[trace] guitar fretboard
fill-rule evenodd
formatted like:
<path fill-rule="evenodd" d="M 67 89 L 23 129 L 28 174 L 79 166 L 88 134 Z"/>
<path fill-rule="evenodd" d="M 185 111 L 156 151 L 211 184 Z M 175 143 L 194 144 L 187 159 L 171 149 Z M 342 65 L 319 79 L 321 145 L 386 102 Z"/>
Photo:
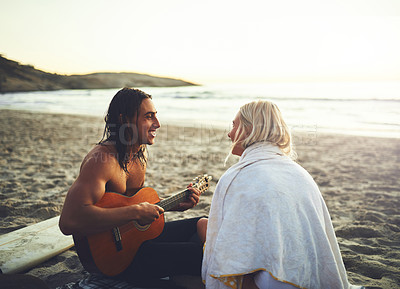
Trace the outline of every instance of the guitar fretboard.
<path fill-rule="evenodd" d="M 168 211 L 172 209 L 178 205 L 178 204 L 184 200 L 190 195 L 191 191 L 187 190 L 186 190 L 167 198 L 155 204 L 161 207 L 166 211 Z"/>

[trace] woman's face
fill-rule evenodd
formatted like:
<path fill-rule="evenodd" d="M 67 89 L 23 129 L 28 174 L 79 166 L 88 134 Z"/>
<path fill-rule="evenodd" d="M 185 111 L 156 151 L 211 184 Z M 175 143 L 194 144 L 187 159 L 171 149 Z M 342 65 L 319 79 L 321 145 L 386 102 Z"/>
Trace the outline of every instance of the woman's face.
<path fill-rule="evenodd" d="M 236 115 L 235 119 L 233 120 L 232 127 L 231 131 L 228 134 L 228 136 L 231 140 L 233 143 L 235 140 L 235 139 L 237 131 L 240 121 L 240 113 L 239 111 Z M 241 144 L 242 143 L 240 139 L 233 148 L 232 150 L 232 154 L 236 155 L 241 156 L 244 150 Z"/>

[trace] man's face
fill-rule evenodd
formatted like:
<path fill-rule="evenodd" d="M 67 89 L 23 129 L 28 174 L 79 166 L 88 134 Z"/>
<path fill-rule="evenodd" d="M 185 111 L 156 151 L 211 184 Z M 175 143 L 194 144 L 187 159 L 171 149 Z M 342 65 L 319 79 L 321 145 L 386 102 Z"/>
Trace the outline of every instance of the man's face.
<path fill-rule="evenodd" d="M 147 144 L 151 145 L 154 143 L 156 135 L 156 130 L 161 127 L 158 119 L 156 115 L 157 113 L 152 101 L 148 98 L 144 98 L 142 102 L 140 108 L 139 114 L 137 118 L 137 123 L 139 142 L 141 144 Z"/>

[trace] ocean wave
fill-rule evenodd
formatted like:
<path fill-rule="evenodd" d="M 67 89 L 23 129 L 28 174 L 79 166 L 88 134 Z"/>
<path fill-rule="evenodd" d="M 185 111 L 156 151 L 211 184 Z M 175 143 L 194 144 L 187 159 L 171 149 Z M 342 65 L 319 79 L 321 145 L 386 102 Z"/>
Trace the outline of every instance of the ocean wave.
<path fill-rule="evenodd" d="M 379 123 L 380 122 L 364 122 L 365 124 L 372 125 L 383 126 L 396 127 L 400 128 L 400 123 L 383 122 Z"/>
<path fill-rule="evenodd" d="M 276 100 L 283 101 L 302 101 L 325 102 L 393 102 L 400 103 L 400 98 L 339 98 L 332 98 L 310 97 L 294 97 L 272 96 L 259 96 L 255 97 L 247 96 L 224 96 L 212 94 L 208 95 L 194 95 L 192 94 L 188 95 L 184 95 L 180 94 L 178 95 L 158 95 L 163 98 L 184 99 L 206 99 L 223 100 L 242 99 L 246 99 L 250 98 L 257 99 Z"/>
<path fill-rule="evenodd" d="M 400 99 L 390 98 L 310 98 L 298 97 L 300 98 L 292 97 L 270 97 L 270 99 L 275 99 L 293 101 L 295 100 L 300 101 L 306 101 L 327 102 L 376 102 L 399 102 L 400 104 Z"/>
<path fill-rule="evenodd" d="M 185 123 L 199 123 L 204 122 L 229 124 L 241 105 L 255 99 L 267 99 L 277 103 L 289 122 L 296 124 L 296 128 L 301 126 L 308 130 L 309 124 L 321 131 L 347 131 L 355 134 L 393 136 L 399 137 L 400 127 L 398 120 L 398 111 L 400 111 L 400 98 L 398 90 L 390 90 L 370 91 L 366 89 L 356 92 L 346 91 L 340 92 L 320 89 L 316 90 L 304 91 L 293 89 L 289 91 L 274 89 L 240 90 L 231 88 L 190 87 L 186 88 L 155 88 L 149 89 L 162 121 L 185 121 Z M 85 91 L 67 90 L 61 91 L 0 94 L 0 109 L 17 109 L 48 112 L 103 116 L 113 95 L 116 90 L 91 90 Z"/>
<path fill-rule="evenodd" d="M 204 97 L 193 95 L 178 95 L 171 98 L 180 99 L 195 99 L 204 98 Z"/>

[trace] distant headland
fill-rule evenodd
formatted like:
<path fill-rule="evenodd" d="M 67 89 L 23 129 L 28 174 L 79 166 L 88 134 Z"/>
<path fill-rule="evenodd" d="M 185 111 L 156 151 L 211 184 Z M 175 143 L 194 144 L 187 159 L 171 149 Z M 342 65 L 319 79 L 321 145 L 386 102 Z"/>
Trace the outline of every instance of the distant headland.
<path fill-rule="evenodd" d="M 131 73 L 124 72 L 118 73 L 96 73 L 81 75 L 62 75 L 45 72 L 37 69 L 30 65 L 23 65 L 15 61 L 6 58 L 0 55 L 0 93 L 9 92 L 36 91 L 43 91 L 67 89 L 99 89 L 110 88 L 133 87 L 145 87 L 143 86 L 156 87 L 191 86 L 196 84 L 177 79 L 158 77 L 145 74 Z"/>

